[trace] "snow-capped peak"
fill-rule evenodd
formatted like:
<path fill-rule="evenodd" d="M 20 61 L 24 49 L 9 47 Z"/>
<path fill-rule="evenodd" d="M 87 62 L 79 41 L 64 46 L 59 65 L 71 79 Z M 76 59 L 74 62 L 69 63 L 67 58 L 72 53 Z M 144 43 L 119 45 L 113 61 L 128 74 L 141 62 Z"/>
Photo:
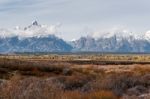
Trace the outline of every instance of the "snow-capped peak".
<path fill-rule="evenodd" d="M 38 26 L 38 22 L 36 20 L 32 22 L 32 25 Z"/>
<path fill-rule="evenodd" d="M 135 35 L 131 32 L 127 31 L 123 30 L 125 31 L 119 31 L 111 32 L 107 32 L 99 33 L 97 32 L 93 35 L 97 35 L 93 37 L 100 38 L 111 38 L 115 36 L 116 37 L 122 39 L 123 38 L 127 38 L 132 37 Z"/>
<path fill-rule="evenodd" d="M 143 34 L 139 33 L 135 33 L 125 29 L 121 30 L 114 30 L 106 32 L 97 32 L 93 33 L 93 37 L 97 39 L 97 38 L 101 38 L 108 39 L 113 37 L 117 38 L 115 39 L 119 41 L 120 40 L 126 39 L 127 40 L 140 40 L 144 39 L 145 41 L 145 36 L 144 38 Z M 149 34 L 149 41 L 150 39 L 150 32 Z"/>
<path fill-rule="evenodd" d="M 36 21 L 32 21 L 32 24 L 24 28 L 24 30 L 30 29 L 31 27 L 31 29 L 36 28 L 41 28 L 41 25 L 35 20 Z"/>
<path fill-rule="evenodd" d="M 18 36 L 19 38 L 34 37 L 41 37 L 45 36 L 44 37 L 46 36 L 53 35 L 57 33 L 57 30 L 59 26 L 55 25 L 49 25 L 51 26 L 45 25 L 40 25 L 37 21 L 33 21 L 32 24 L 24 28 L 17 26 L 15 28 L 11 29 L 0 29 L 0 37 L 4 37 L 2 38 L 9 37 Z"/>

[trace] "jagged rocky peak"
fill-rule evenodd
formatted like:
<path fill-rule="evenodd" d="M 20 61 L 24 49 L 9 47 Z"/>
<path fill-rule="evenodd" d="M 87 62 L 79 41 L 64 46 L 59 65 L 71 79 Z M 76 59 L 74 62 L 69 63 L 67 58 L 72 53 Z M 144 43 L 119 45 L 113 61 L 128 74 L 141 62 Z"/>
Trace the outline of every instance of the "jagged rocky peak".
<path fill-rule="evenodd" d="M 37 21 L 36 20 L 32 22 L 32 25 L 38 26 L 39 25 Z"/>
<path fill-rule="evenodd" d="M 24 30 L 26 30 L 33 27 L 41 27 L 41 25 L 35 20 L 36 21 L 32 21 L 32 24 L 24 28 Z"/>

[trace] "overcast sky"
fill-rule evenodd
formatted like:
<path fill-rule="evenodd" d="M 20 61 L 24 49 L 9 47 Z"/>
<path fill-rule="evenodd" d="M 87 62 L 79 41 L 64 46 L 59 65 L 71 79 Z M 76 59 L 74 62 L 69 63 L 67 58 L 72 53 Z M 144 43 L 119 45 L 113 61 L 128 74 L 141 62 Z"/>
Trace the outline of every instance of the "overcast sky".
<path fill-rule="evenodd" d="M 149 30 L 150 30 L 150 0 L 0 0 L 0 27 L 3 28 L 11 28 L 19 25 L 20 26 L 26 26 L 30 24 L 33 20 L 37 20 L 39 23 L 48 25 L 61 23 L 61 27 L 58 30 L 63 38 L 69 40 L 76 38 L 78 38 L 81 36 L 87 35 L 93 32 L 110 30 L 113 28 L 118 28 L 122 27 L 128 29 L 133 32 L 138 33 L 144 33 Z"/>

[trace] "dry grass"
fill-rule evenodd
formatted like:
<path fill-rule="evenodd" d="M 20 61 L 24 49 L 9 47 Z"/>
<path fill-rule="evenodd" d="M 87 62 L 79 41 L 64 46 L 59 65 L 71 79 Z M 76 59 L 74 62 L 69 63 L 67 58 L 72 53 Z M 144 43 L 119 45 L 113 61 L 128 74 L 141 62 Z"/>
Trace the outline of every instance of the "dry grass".
<path fill-rule="evenodd" d="M 83 93 L 76 91 L 70 91 L 72 92 L 67 92 L 63 93 L 63 98 L 61 99 L 120 99 L 116 96 L 111 92 L 109 91 L 100 91 L 87 93 Z"/>
<path fill-rule="evenodd" d="M 145 94 L 148 94 L 150 89 L 150 64 L 147 64 L 147 60 L 149 59 L 149 56 L 119 56 L 110 55 L 106 56 L 86 56 L 85 58 L 93 60 L 83 60 L 84 56 L 81 57 L 77 56 L 51 56 L 53 57 L 46 56 L 44 57 L 40 56 L 20 57 L 20 60 L 17 56 L 16 58 L 10 57 L 1 57 L 0 60 L 0 99 L 120 99 L 118 98 L 127 99 L 131 99 L 135 96 L 137 98 Z M 144 63 L 146 60 L 146 66 L 145 63 L 139 64 L 134 64 L 132 63 L 128 64 L 128 61 L 124 61 L 122 65 L 122 60 L 129 60 L 129 62 L 133 61 L 140 62 L 144 60 Z M 103 61 L 98 61 L 99 59 L 106 60 L 108 57 L 108 63 Z M 115 60 L 114 62 L 110 62 L 110 58 L 111 59 Z M 75 60 L 75 59 L 79 57 L 79 60 Z M 116 63 L 116 61 L 120 61 Z"/>
<path fill-rule="evenodd" d="M 149 74 L 150 72 L 150 65 L 145 65 L 147 66 L 139 66 L 135 67 L 132 71 L 133 71 L 138 74 L 141 75 Z"/>

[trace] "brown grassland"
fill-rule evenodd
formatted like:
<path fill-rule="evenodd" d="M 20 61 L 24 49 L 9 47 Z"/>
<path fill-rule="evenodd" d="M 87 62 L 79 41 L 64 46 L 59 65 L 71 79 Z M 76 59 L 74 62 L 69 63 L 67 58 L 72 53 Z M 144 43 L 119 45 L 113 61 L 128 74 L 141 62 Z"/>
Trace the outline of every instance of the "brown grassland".
<path fill-rule="evenodd" d="M 0 58 L 0 99 L 150 99 L 150 55 L 121 54 L 111 54 L 89 55 L 62 55 L 53 54 L 49 55 L 1 55 Z"/>

